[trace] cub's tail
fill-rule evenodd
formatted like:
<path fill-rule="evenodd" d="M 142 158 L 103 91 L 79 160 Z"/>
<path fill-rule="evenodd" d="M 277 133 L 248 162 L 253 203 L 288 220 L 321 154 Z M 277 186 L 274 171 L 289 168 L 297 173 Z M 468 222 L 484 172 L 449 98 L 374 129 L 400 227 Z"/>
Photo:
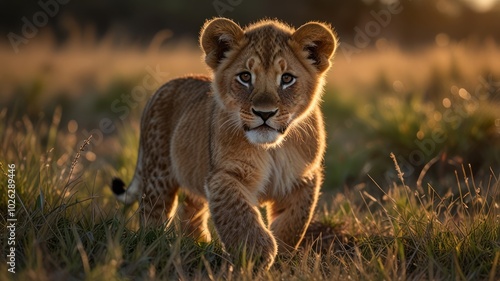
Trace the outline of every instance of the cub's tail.
<path fill-rule="evenodd" d="M 126 204 L 130 204 L 138 200 L 139 198 L 139 189 L 140 191 L 139 181 L 134 177 L 133 181 L 131 183 L 128 187 L 129 188 L 125 189 L 125 185 L 127 185 L 119 178 L 114 178 L 112 179 L 111 188 L 117 199 L 122 202 Z"/>

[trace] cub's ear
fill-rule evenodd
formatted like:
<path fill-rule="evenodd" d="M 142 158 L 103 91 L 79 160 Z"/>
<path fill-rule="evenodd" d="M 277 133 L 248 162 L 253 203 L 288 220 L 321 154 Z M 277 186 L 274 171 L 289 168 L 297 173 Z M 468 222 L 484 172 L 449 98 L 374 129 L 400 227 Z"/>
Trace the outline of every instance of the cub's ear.
<path fill-rule="evenodd" d="M 305 51 L 307 54 L 307 59 L 311 60 L 313 65 L 316 67 L 319 72 L 323 72 L 330 67 L 330 60 L 334 53 L 337 46 L 337 40 L 333 32 L 331 27 L 325 24 L 317 22 L 310 22 L 303 25 L 294 32 L 292 36 L 292 40 L 297 43 L 301 51 Z"/>
<path fill-rule="evenodd" d="M 224 18 L 216 18 L 206 22 L 200 33 L 200 44 L 205 54 L 205 61 L 209 67 L 215 70 L 223 59 L 227 57 L 227 53 L 237 47 L 240 41 L 244 37 L 244 33 L 240 26 L 228 19 Z"/>

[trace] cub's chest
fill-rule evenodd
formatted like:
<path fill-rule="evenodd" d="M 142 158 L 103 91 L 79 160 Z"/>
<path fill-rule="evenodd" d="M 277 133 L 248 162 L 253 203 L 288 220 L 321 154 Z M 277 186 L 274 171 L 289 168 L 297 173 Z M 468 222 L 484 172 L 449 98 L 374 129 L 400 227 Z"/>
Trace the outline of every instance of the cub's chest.
<path fill-rule="evenodd" d="M 313 159 L 310 159 L 303 151 L 293 148 L 292 149 L 282 150 L 278 149 L 270 152 L 270 162 L 267 180 L 266 191 L 265 193 L 269 196 L 274 197 L 280 197 L 291 192 L 292 189 L 305 177 L 309 177 L 313 171 Z"/>

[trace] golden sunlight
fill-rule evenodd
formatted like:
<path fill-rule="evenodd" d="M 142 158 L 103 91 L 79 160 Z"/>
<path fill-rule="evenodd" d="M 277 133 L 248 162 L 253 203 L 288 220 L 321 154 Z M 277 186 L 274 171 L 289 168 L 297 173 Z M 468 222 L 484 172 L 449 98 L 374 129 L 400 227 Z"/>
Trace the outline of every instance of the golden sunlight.
<path fill-rule="evenodd" d="M 471 7 L 480 12 L 484 12 L 489 10 L 495 6 L 498 2 L 498 0 L 462 0 L 465 2 L 471 6 Z"/>

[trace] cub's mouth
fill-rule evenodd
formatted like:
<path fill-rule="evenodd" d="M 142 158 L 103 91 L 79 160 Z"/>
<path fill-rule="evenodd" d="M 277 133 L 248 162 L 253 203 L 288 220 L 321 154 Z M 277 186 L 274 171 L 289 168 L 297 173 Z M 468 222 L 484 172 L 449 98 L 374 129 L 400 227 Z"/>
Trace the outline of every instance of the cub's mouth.
<path fill-rule="evenodd" d="M 264 123 L 254 127 L 251 127 L 247 125 L 244 125 L 243 128 L 245 132 L 245 135 L 249 142 L 258 145 L 262 145 L 266 148 L 270 148 L 282 142 L 285 136 L 286 127 L 281 127 L 277 129 L 270 125 L 265 122 Z"/>
<path fill-rule="evenodd" d="M 286 127 L 282 127 L 277 129 L 272 127 L 265 123 L 261 124 L 261 125 L 251 128 L 247 125 L 244 125 L 244 131 L 247 132 L 252 131 L 265 133 L 263 132 L 277 132 L 281 134 L 284 134 L 286 130 Z"/>

